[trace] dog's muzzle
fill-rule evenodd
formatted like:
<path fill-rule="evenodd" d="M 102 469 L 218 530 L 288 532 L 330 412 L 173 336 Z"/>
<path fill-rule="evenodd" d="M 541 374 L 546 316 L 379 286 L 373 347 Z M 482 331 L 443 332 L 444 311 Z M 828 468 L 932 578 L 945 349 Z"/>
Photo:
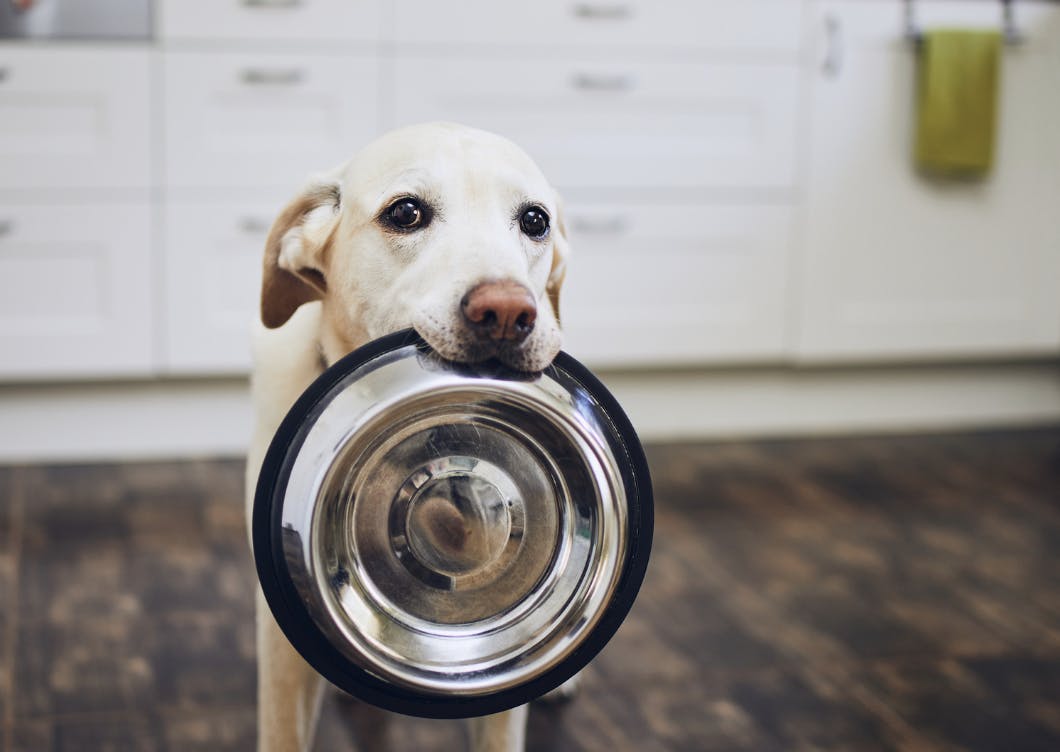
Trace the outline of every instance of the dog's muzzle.
<path fill-rule="evenodd" d="M 600 651 L 627 615 L 643 579 L 651 543 L 653 520 L 651 484 L 643 451 L 630 423 L 613 398 L 589 371 L 563 352 L 541 375 L 518 374 L 494 363 L 463 367 L 440 359 L 410 330 L 372 342 L 330 367 L 297 402 L 274 437 L 258 481 L 253 520 L 254 555 L 264 593 L 281 629 L 307 661 L 337 686 L 364 700 L 401 713 L 432 717 L 463 717 L 494 713 L 524 703 L 560 685 Z"/>

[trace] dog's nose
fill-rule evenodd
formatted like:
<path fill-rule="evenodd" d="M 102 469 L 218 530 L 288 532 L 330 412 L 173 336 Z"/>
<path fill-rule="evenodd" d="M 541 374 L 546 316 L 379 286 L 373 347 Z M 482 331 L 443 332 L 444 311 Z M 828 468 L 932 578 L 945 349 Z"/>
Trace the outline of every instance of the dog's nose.
<path fill-rule="evenodd" d="M 466 294 L 461 302 L 461 309 L 466 320 L 476 329 L 491 339 L 518 342 L 526 338 L 533 330 L 537 312 L 535 298 L 529 289 L 515 281 L 490 281 L 479 284 Z"/>

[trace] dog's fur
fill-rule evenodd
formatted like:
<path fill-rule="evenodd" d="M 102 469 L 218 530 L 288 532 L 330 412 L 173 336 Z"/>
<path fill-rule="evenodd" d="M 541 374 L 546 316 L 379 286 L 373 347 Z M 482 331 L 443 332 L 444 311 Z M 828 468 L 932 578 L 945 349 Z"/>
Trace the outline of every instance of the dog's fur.
<path fill-rule="evenodd" d="M 545 367 L 559 351 L 558 295 L 564 275 L 567 246 L 557 195 L 528 156 L 511 143 L 495 135 L 456 125 L 435 123 L 394 131 L 365 148 L 347 163 L 312 180 L 279 214 L 266 241 L 260 324 L 255 333 L 253 391 L 256 425 L 247 463 L 247 509 L 249 518 L 259 466 L 276 428 L 297 397 L 325 367 L 367 341 L 412 325 L 441 356 L 466 363 L 496 357 L 518 370 L 537 371 Z M 259 677 L 259 751 L 264 752 L 302 752 L 310 748 L 324 681 L 295 652 L 277 626 L 259 590 L 257 602 Z M 461 301 L 478 284 L 491 281 L 512 281 L 530 290 L 538 303 L 534 328 L 524 341 L 499 341 L 474 335 L 461 311 Z M 524 746 L 526 707 L 469 721 L 469 739 L 474 752 L 516 752 Z M 433 207 L 433 220 L 421 230 L 401 233 L 386 225 L 384 212 L 396 199 L 413 195 Z M 535 240 L 520 230 L 519 211 L 530 204 L 543 208 L 552 221 L 548 236 Z M 378 739 L 364 739 L 365 748 L 375 751 Z"/>

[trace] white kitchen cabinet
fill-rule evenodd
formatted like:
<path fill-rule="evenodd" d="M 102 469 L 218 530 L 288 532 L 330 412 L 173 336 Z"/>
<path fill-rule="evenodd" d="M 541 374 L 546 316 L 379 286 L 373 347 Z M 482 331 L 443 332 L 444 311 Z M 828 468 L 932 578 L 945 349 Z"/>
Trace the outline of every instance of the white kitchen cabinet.
<path fill-rule="evenodd" d="M 611 49 L 670 52 L 677 50 L 694 51 L 782 54 L 795 57 L 800 46 L 802 3 L 789 0 L 701 0 L 692 3 L 685 0 L 544 0 L 518 8 L 491 0 L 470 0 L 458 3 L 429 0 L 405 0 L 387 4 L 386 36 L 398 44 L 408 44 L 512 47 L 568 46 L 575 49 Z"/>
<path fill-rule="evenodd" d="M 144 202 L 113 205 L 0 205 L 0 378 L 7 380 L 43 377 L 128 376 L 149 374 L 153 364 L 152 260 L 149 204 Z"/>
<path fill-rule="evenodd" d="M 166 124 L 164 181 L 171 188 L 280 188 L 293 191 L 312 172 L 328 169 L 346 159 L 378 133 L 378 89 L 376 60 L 371 56 L 168 51 L 163 54 L 164 115 Z"/>
<path fill-rule="evenodd" d="M 374 41 L 379 37 L 380 0 L 159 0 L 157 29 L 161 39 L 173 41 L 221 40 L 303 42 L 326 41 Z"/>
<path fill-rule="evenodd" d="M 566 217 L 572 252 L 560 304 L 565 333 L 565 348 L 593 366 L 632 366 L 719 361 L 777 361 L 785 356 L 788 258 L 792 211 L 789 207 L 764 205 L 609 203 L 573 205 Z"/>
<path fill-rule="evenodd" d="M 647 192 L 660 188 L 792 188 L 795 172 L 795 126 L 799 76 L 797 66 L 771 63 L 674 63 L 634 61 L 624 57 L 613 61 L 539 58 L 517 60 L 468 58 L 455 54 L 428 58 L 399 55 L 393 62 L 392 84 L 385 89 L 392 98 L 392 126 L 439 119 L 462 122 L 506 135 L 528 151 L 552 182 L 560 188 L 620 188 Z"/>
<path fill-rule="evenodd" d="M 639 366 L 663 363 L 776 361 L 784 357 L 788 258 L 791 209 L 781 206 L 722 206 L 611 203 L 572 205 L 565 218 L 573 251 L 561 302 L 566 348 L 593 366 Z M 170 374 L 244 372 L 249 366 L 249 330 L 258 308 L 261 263 L 265 234 L 287 197 L 278 196 L 274 202 L 170 204 L 165 213 L 166 350 L 163 365 Z"/>
<path fill-rule="evenodd" d="M 169 202 L 164 213 L 165 350 L 163 364 L 166 371 L 172 373 L 246 372 L 250 366 L 250 330 L 259 306 L 261 271 L 265 240 L 269 227 L 288 197 L 277 196 L 272 199 L 254 201 L 193 203 Z"/>
<path fill-rule="evenodd" d="M 69 47 L 0 43 L 0 189 L 21 190 L 31 188 L 147 188 L 150 184 L 150 126 L 149 87 L 152 57 L 148 49 L 136 46 L 110 47 L 77 46 Z"/>
<path fill-rule="evenodd" d="M 900 3 L 877 0 L 870 2 L 820 2 L 814 6 L 816 68 L 812 71 L 804 260 L 797 356 L 805 361 L 1056 353 L 1060 347 L 1060 182 L 1060 8 L 1045 3 L 1018 3 L 1016 18 L 1026 42 L 1017 48 L 1006 48 L 1003 56 L 996 163 L 993 174 L 978 182 L 931 181 L 917 175 L 912 160 L 915 53 L 902 37 L 903 19 Z M 917 2 L 916 9 L 920 26 L 998 27 L 1000 12 L 997 2 Z"/>

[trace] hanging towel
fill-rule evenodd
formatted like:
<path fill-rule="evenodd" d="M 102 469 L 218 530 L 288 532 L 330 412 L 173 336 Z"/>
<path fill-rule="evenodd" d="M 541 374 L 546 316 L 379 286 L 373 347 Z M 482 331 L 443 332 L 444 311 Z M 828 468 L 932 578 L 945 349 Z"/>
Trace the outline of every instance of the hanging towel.
<path fill-rule="evenodd" d="M 1000 33 L 988 31 L 938 30 L 925 33 L 919 56 L 915 159 L 919 169 L 929 174 L 964 177 L 980 177 L 989 172 L 993 162 L 1002 37 Z"/>

